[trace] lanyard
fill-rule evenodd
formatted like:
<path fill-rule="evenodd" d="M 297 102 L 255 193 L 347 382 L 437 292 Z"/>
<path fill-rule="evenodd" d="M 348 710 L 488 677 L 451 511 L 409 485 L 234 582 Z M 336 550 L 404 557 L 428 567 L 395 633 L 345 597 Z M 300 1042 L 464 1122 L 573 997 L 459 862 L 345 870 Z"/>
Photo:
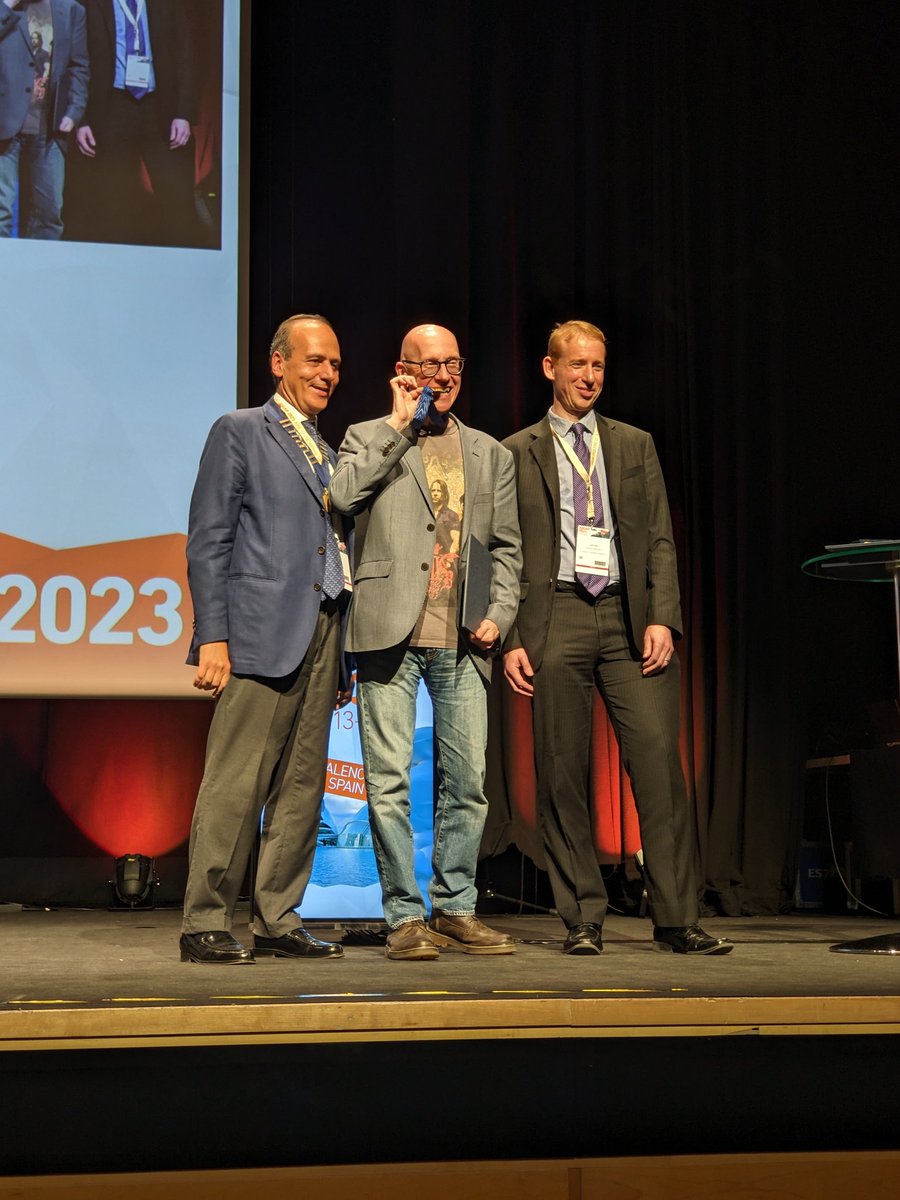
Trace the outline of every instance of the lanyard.
<path fill-rule="evenodd" d="M 277 394 L 273 397 L 285 416 L 285 420 L 281 422 L 304 453 L 323 489 L 323 504 L 327 512 L 331 510 L 329 487 L 333 466 L 316 439 L 310 432 L 308 423 L 293 414 L 297 411 Z"/>
<path fill-rule="evenodd" d="M 143 15 L 145 7 L 145 0 L 136 0 L 136 12 L 133 14 L 126 0 L 118 0 L 118 3 L 125 17 L 132 26 L 134 31 L 135 43 L 135 54 L 141 54 L 141 38 L 140 25 Z"/>
<path fill-rule="evenodd" d="M 600 445 L 599 432 L 598 428 L 595 424 L 591 441 L 589 467 L 587 471 L 566 438 L 560 436 L 551 425 L 551 431 L 575 470 L 585 485 L 587 502 L 587 520 L 592 524 L 594 520 L 595 512 L 593 489 L 593 476 Z"/>

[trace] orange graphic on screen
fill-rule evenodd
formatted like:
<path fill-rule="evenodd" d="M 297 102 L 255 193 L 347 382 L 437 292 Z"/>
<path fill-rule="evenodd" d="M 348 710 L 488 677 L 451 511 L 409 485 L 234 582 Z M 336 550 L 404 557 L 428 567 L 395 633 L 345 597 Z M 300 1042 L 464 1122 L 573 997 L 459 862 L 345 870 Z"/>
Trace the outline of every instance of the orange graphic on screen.
<path fill-rule="evenodd" d="M 192 613 L 186 578 L 185 534 L 175 534 L 57 550 L 0 533 L 0 694 L 44 696 L 175 696 L 191 694 L 191 671 L 184 664 L 190 644 Z"/>

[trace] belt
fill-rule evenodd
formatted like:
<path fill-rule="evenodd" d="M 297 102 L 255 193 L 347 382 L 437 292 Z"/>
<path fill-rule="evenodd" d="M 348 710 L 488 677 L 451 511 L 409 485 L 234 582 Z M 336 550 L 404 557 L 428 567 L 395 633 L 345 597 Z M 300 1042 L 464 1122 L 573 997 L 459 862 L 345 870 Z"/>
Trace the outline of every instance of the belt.
<path fill-rule="evenodd" d="M 620 581 L 609 582 L 597 597 L 591 595 L 579 581 L 559 579 L 555 585 L 555 592 L 572 593 L 591 602 L 608 597 L 619 596 L 623 594 L 623 588 Z"/>

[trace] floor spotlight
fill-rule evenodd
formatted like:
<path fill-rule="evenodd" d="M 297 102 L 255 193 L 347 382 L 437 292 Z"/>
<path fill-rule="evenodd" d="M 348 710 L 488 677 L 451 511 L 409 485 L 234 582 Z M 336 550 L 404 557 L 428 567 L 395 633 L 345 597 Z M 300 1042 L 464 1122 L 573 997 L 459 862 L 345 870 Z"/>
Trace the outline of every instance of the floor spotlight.
<path fill-rule="evenodd" d="M 109 882 L 112 894 L 112 908 L 147 909 L 155 908 L 155 889 L 160 885 L 155 870 L 154 858 L 139 854 L 127 854 L 115 859 L 114 877 Z"/>

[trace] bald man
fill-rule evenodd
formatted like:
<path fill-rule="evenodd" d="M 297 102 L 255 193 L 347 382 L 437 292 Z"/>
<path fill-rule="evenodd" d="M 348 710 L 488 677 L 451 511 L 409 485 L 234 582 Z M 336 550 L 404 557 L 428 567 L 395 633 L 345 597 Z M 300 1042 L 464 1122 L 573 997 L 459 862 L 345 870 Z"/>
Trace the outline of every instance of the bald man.
<path fill-rule="evenodd" d="M 476 954 L 511 953 L 515 944 L 475 918 L 475 869 L 487 807 L 483 790 L 487 716 L 486 692 L 493 660 L 514 619 L 519 599 L 520 549 L 512 455 L 492 438 L 467 427 L 450 413 L 459 394 L 464 363 L 453 332 L 429 323 L 407 333 L 390 384 L 393 403 L 388 417 L 359 424 L 348 429 L 332 480 L 331 495 L 336 509 L 348 515 L 368 513 L 365 537 L 358 555 L 346 645 L 356 655 L 359 711 L 371 826 L 389 932 L 385 953 L 392 959 L 434 959 L 442 946 Z M 409 792 L 417 693 L 423 680 L 431 697 L 438 748 L 438 797 L 435 811 L 430 918 L 415 876 Z M 466 630 L 461 627 L 461 571 L 472 537 L 490 554 L 490 590 L 484 613 Z"/>

